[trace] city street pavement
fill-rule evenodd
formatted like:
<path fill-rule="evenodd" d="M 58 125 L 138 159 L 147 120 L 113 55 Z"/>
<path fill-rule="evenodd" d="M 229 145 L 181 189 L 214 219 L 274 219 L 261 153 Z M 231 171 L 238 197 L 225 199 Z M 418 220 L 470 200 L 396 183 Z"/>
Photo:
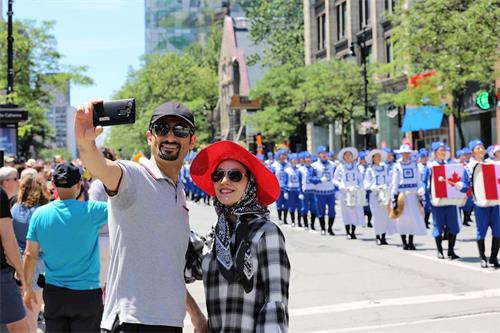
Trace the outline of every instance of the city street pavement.
<path fill-rule="evenodd" d="M 373 228 L 357 228 L 358 240 L 347 240 L 337 206 L 338 215 L 334 226 L 335 236 L 321 236 L 318 231 L 306 231 L 286 225 L 282 227 L 291 264 L 290 299 L 289 303 L 290 323 L 290 332 L 312 332 L 316 333 L 337 332 L 500 332 L 500 271 L 492 268 L 484 269 L 480 267 L 475 240 L 475 226 L 463 227 L 457 241 L 456 250 L 461 259 L 454 261 L 437 259 L 434 241 L 430 232 L 424 237 L 415 237 L 416 251 L 402 251 L 399 235 L 388 237 L 389 246 L 375 246 Z M 204 235 L 216 220 L 214 208 L 200 203 L 189 202 L 191 228 Z M 204 310 L 203 284 L 199 281 L 189 286 L 189 290 Z M 190 320 L 186 318 L 185 332 L 192 332 Z M 278 222 L 275 208 L 271 207 L 272 220 Z M 487 242 L 487 255 L 489 255 L 491 237 L 489 231 Z M 444 246 L 446 252 L 447 245 L 446 240 Z"/>

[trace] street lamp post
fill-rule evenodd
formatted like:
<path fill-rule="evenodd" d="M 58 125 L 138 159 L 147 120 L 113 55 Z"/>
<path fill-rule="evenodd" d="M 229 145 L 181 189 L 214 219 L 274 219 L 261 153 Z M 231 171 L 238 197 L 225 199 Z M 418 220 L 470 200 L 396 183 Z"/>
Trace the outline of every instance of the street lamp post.
<path fill-rule="evenodd" d="M 361 63 L 363 67 L 363 72 L 364 94 L 364 120 L 368 122 L 368 115 L 369 111 L 368 102 L 368 82 L 367 67 L 367 63 L 368 49 L 366 43 L 366 30 L 362 30 L 362 32 L 357 38 L 356 43 L 360 49 Z M 368 149 L 369 141 L 369 135 L 367 132 L 364 136 L 364 141 L 365 149 Z M 351 42 L 350 50 L 351 56 L 356 56 L 354 42 Z"/>

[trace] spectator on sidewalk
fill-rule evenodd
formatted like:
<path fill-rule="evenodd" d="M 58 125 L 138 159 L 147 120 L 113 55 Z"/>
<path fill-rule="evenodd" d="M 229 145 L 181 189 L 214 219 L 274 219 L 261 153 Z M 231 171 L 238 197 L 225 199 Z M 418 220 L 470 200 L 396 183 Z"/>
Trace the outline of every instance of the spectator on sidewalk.
<path fill-rule="evenodd" d="M 14 279 L 14 273 L 16 273 L 20 281 L 24 281 L 24 274 L 22 268 L 22 264 L 15 235 L 13 229 L 8 197 L 4 190 L 0 186 L 0 240 L 1 238 L 0 248 L 0 325 L 6 325 L 9 332 L 18 333 L 23 333 L 28 331 L 28 324 L 25 311 L 22 304 L 21 292 Z"/>
<path fill-rule="evenodd" d="M 26 247 L 26 238 L 30 222 L 30 218 L 39 207 L 48 203 L 50 198 L 50 194 L 47 189 L 45 180 L 37 176 L 25 176 L 20 183 L 17 203 L 12 207 L 11 212 L 13 221 L 13 225 L 21 256 L 24 255 Z M 42 295 L 42 288 L 36 284 L 40 275 L 44 273 L 44 267 L 42 259 L 39 257 L 36 263 L 35 273 L 31 281 L 31 285 L 34 291 L 36 302 L 32 302 L 31 309 L 25 307 L 27 314 L 27 318 L 29 326 L 29 332 L 33 333 L 37 332 L 38 317 L 42 307 L 43 302 Z"/>
<path fill-rule="evenodd" d="M 89 201 L 85 202 L 77 200 L 81 192 L 81 180 L 80 169 L 72 164 L 62 163 L 55 167 L 53 178 L 60 199 L 38 208 L 32 215 L 28 231 L 24 267 L 25 278 L 31 282 L 40 251 L 43 248 L 43 259 L 46 269 L 43 297 L 45 305 L 44 314 L 46 326 L 46 332 L 99 332 L 103 309 L 102 298 L 102 292 L 99 282 L 99 265 L 98 236 L 101 226 L 107 222 L 107 203 Z M 31 310 L 31 303 L 37 301 L 30 283 L 25 285 L 24 300 L 26 307 Z"/>

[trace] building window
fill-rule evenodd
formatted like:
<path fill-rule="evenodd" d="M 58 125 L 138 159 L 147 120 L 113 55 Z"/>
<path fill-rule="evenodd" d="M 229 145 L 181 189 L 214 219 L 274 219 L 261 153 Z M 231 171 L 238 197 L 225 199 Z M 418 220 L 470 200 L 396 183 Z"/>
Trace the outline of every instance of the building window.
<path fill-rule="evenodd" d="M 370 25 L 370 0 L 359 0 L 360 28 L 361 30 L 364 26 L 365 27 Z"/>
<path fill-rule="evenodd" d="M 340 40 L 345 38 L 346 30 L 346 19 L 347 15 L 346 10 L 346 2 L 341 3 L 336 6 L 337 28 L 337 40 Z"/>
<path fill-rule="evenodd" d="M 390 12 L 394 12 L 395 8 L 395 0 L 385 0 L 385 2 L 384 7 L 385 11 Z"/>
<path fill-rule="evenodd" d="M 240 74 L 239 63 L 236 59 L 233 63 L 233 88 L 234 94 L 232 94 L 236 96 L 240 95 Z"/>
<path fill-rule="evenodd" d="M 386 58 L 386 63 L 391 63 L 393 60 L 393 46 L 390 40 L 390 38 L 388 38 L 385 40 Z"/>
<path fill-rule="evenodd" d="M 323 13 L 317 17 L 317 37 L 318 35 L 317 43 L 317 51 L 325 49 L 326 29 L 326 14 Z"/>

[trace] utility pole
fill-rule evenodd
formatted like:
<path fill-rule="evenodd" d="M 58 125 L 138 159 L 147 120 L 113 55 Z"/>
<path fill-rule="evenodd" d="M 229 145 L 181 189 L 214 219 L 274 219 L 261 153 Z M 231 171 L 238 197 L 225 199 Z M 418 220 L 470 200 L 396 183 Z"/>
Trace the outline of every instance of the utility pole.
<path fill-rule="evenodd" d="M 13 14 L 13 0 L 8 0 L 8 7 L 7 16 L 8 18 L 7 25 L 8 30 L 7 43 L 7 95 L 8 95 L 14 92 L 14 79 L 13 56 L 13 45 L 14 41 L 13 32 L 13 24 L 12 20 Z"/>

